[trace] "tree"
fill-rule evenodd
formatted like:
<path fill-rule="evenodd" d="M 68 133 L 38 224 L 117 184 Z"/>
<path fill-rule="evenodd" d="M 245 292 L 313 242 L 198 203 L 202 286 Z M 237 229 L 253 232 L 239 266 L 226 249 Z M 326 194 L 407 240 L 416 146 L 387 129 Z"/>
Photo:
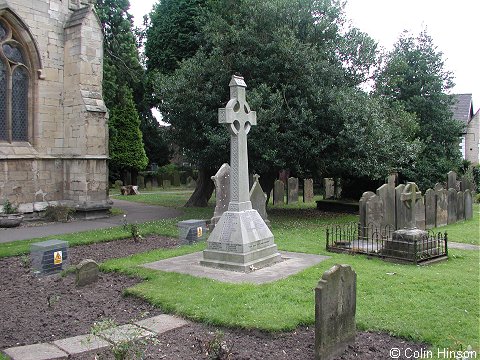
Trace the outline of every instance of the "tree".
<path fill-rule="evenodd" d="M 125 172 L 130 171 L 134 173 L 145 168 L 148 164 L 148 160 L 143 145 L 142 134 L 139 128 L 140 122 L 131 91 L 126 85 L 122 90 L 122 101 L 111 109 L 109 121 L 110 126 L 110 139 L 109 143 L 110 163 L 114 168 L 122 172 L 124 182 L 125 180 Z"/>
<path fill-rule="evenodd" d="M 384 97 L 391 103 L 400 103 L 406 111 L 416 116 L 419 126 L 417 134 L 422 144 L 422 151 L 412 166 L 403 170 L 403 175 L 411 181 L 416 181 L 421 188 L 433 187 L 435 183 L 442 180 L 447 172 L 458 167 L 462 156 L 459 151 L 459 137 L 462 131 L 462 125 L 453 119 L 451 109 L 454 98 L 446 93 L 453 87 L 452 73 L 446 70 L 442 54 L 434 45 L 431 37 L 424 30 L 416 37 L 404 32 L 388 55 L 385 65 L 380 70 L 376 83 L 376 93 Z"/>
<path fill-rule="evenodd" d="M 253 0 L 236 1 L 213 1 L 209 3 L 208 17 L 199 20 L 203 25 L 197 38 L 202 40 L 200 46 L 193 56 L 185 57 L 173 72 L 157 74 L 154 88 L 158 106 L 166 121 L 172 125 L 171 134 L 175 142 L 184 152 L 189 160 L 199 166 L 199 183 L 187 205 L 205 206 L 213 190 L 210 178 L 222 163 L 229 160 L 228 132 L 218 124 L 217 108 L 223 107 L 228 100 L 228 83 L 232 73 L 241 73 L 249 86 L 247 96 L 252 109 L 257 111 L 259 125 L 253 128 L 249 135 L 249 153 L 250 169 L 260 173 L 261 180 L 273 178 L 279 169 L 288 168 L 300 175 L 314 175 L 322 164 L 318 161 L 327 147 L 333 143 L 339 126 L 334 120 L 333 106 L 339 89 L 357 85 L 366 79 L 375 59 L 374 43 L 362 33 L 344 27 L 342 4 L 338 1 L 324 2 L 305 0 L 294 2 L 283 0 L 269 0 L 260 2 Z M 269 187 L 263 187 L 268 194 Z"/>

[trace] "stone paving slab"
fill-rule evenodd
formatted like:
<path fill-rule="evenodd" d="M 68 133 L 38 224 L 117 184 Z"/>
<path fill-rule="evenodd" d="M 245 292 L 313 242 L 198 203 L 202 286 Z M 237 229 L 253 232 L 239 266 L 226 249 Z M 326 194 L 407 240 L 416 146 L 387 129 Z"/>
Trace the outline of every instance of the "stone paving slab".
<path fill-rule="evenodd" d="M 267 267 L 248 273 L 237 272 L 220 269 L 201 266 L 200 261 L 202 258 L 202 252 L 198 252 L 145 264 L 142 266 L 151 269 L 169 272 L 175 272 L 192 275 L 198 277 L 203 277 L 229 283 L 246 283 L 261 284 L 276 281 L 297 273 L 309 267 L 317 264 L 331 257 L 327 256 L 289 252 L 280 252 L 283 261 Z"/>
<path fill-rule="evenodd" d="M 98 333 L 98 336 L 112 343 L 119 343 L 125 341 L 129 341 L 145 337 L 153 337 L 157 335 L 152 332 L 132 324 L 126 324 L 110 329 L 108 329 Z"/>
<path fill-rule="evenodd" d="M 69 354 L 77 354 L 96 350 L 100 349 L 105 348 L 111 345 L 110 343 L 96 336 L 90 335 L 81 335 L 73 337 L 55 341 L 52 343 L 62 350 Z"/>
<path fill-rule="evenodd" d="M 6 354 L 14 360 L 40 360 L 67 359 L 68 354 L 52 344 L 42 343 L 40 344 L 36 344 L 24 346 L 16 347 L 9 348 L 4 350 L 5 354 Z"/>
<path fill-rule="evenodd" d="M 472 244 L 461 243 L 453 242 L 448 242 L 448 248 L 451 249 L 470 250 L 475 250 L 479 251 L 480 250 L 480 246 Z"/>
<path fill-rule="evenodd" d="M 135 325 L 155 333 L 160 334 L 165 332 L 185 325 L 189 323 L 189 322 L 180 318 L 170 315 L 162 314 L 157 316 L 135 322 Z"/>

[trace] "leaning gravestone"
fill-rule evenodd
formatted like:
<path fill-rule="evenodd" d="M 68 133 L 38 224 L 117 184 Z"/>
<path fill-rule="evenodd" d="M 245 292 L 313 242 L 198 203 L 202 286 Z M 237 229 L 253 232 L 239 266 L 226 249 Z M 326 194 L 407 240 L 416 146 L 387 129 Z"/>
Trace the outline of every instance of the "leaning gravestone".
<path fill-rule="evenodd" d="M 468 188 L 464 193 L 464 204 L 465 220 L 467 220 L 472 219 L 473 215 L 473 202 L 472 193 Z"/>
<path fill-rule="evenodd" d="M 210 223 L 210 230 L 211 232 L 218 222 L 221 216 L 228 208 L 230 200 L 230 166 L 225 162 L 220 168 L 215 175 L 211 177 L 215 185 L 216 203 L 213 216 Z"/>
<path fill-rule="evenodd" d="M 312 201 L 313 201 L 314 195 L 313 183 L 313 179 L 309 178 L 311 179 L 304 179 L 303 195 L 303 199 L 304 203 L 308 203 Z"/>
<path fill-rule="evenodd" d="M 440 227 L 444 226 L 448 224 L 448 191 L 442 188 L 441 190 L 437 190 L 436 193 L 436 227 Z"/>
<path fill-rule="evenodd" d="M 457 190 L 457 176 L 456 172 L 452 171 L 449 171 L 447 175 L 447 188 L 448 190 L 452 188 L 453 189 Z"/>
<path fill-rule="evenodd" d="M 448 224 L 452 224 L 456 222 L 457 220 L 457 191 L 453 188 L 449 188 L 448 192 L 447 203 L 447 207 L 448 215 L 447 222 Z"/>
<path fill-rule="evenodd" d="M 288 180 L 287 193 L 288 191 L 287 202 L 289 204 L 298 203 L 298 198 L 299 182 L 298 178 L 290 177 Z"/>
<path fill-rule="evenodd" d="M 273 197 L 273 201 L 274 205 L 283 205 L 284 203 L 285 191 L 285 187 L 283 181 L 279 180 L 274 181 Z"/>
<path fill-rule="evenodd" d="M 376 239 L 380 240 L 381 238 L 380 234 L 382 233 L 384 225 L 384 204 L 382 198 L 376 195 L 372 195 L 366 202 L 365 207 L 365 212 L 367 232 L 367 236 L 369 240 Z"/>
<path fill-rule="evenodd" d="M 461 221 L 465 220 L 464 201 L 464 193 L 463 191 L 459 191 L 457 194 L 457 221 Z"/>
<path fill-rule="evenodd" d="M 246 86 L 243 77 L 233 75 L 230 84 L 230 99 L 225 108 L 218 110 L 219 123 L 227 125 L 230 135 L 230 164 L 231 168 L 230 181 L 230 202 L 227 210 L 222 215 L 217 225 L 211 233 L 207 241 L 207 249 L 203 251 L 203 259 L 199 263 L 204 266 L 214 267 L 243 272 L 249 272 L 262 267 L 268 266 L 281 261 L 281 257 L 277 250 L 272 233 L 256 209 L 252 209 L 249 194 L 247 135 L 251 127 L 257 124 L 255 111 L 251 111 L 245 97 L 245 90 Z"/>
<path fill-rule="evenodd" d="M 85 259 L 79 263 L 76 267 L 76 286 L 84 286 L 93 283 L 97 281 L 99 276 L 99 265 L 94 260 L 90 259 Z"/>
<path fill-rule="evenodd" d="M 367 191 L 362 194 L 362 196 L 359 201 L 359 208 L 360 228 L 359 235 L 360 239 L 362 239 L 366 237 L 368 223 L 366 213 L 366 204 L 368 200 L 369 199 L 376 194 L 370 191 Z"/>
<path fill-rule="evenodd" d="M 383 200 L 384 208 L 384 215 L 383 224 L 392 228 L 395 229 L 395 192 L 394 181 L 389 181 L 389 183 L 383 185 L 377 189 L 376 194 Z"/>
<path fill-rule="evenodd" d="M 314 351 L 316 360 L 329 360 L 341 354 L 347 347 L 355 342 L 356 328 L 355 322 L 356 306 L 356 272 L 348 265 L 338 265 L 338 264 L 323 274 L 322 278 L 315 289 L 315 346 Z"/>
<path fill-rule="evenodd" d="M 402 229 L 406 227 L 406 208 L 405 204 L 401 199 L 401 195 L 403 192 L 405 188 L 405 184 L 400 184 L 395 188 L 395 192 L 396 222 L 396 229 Z"/>
<path fill-rule="evenodd" d="M 436 198 L 435 191 L 431 189 L 427 189 L 425 193 L 424 199 L 425 203 L 425 229 L 431 229 L 435 227 L 436 219 Z"/>
<path fill-rule="evenodd" d="M 250 200 L 252 204 L 252 208 L 258 211 L 258 212 L 268 226 L 270 222 L 268 219 L 266 209 L 266 205 L 267 197 L 262 188 L 259 182 L 260 175 L 256 174 L 253 175 L 254 181 L 253 185 L 250 191 Z"/>

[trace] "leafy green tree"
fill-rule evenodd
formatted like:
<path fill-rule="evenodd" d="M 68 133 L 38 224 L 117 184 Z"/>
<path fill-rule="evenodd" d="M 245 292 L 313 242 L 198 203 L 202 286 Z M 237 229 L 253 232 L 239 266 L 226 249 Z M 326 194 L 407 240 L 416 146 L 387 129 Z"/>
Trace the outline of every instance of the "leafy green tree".
<path fill-rule="evenodd" d="M 135 173 L 146 168 L 148 163 L 148 159 L 145 152 L 142 139 L 142 134 L 140 130 L 140 120 L 134 104 L 133 97 L 130 89 L 125 86 L 122 90 L 122 101 L 114 107 L 110 112 L 109 125 L 110 123 L 110 139 L 109 144 L 110 160 L 110 164 L 125 175 L 126 170 Z M 123 180 L 126 178 L 123 175 Z"/>
<path fill-rule="evenodd" d="M 222 163 L 229 160 L 229 133 L 218 124 L 217 108 L 225 106 L 229 96 L 227 85 L 232 74 L 239 73 L 244 76 L 249 87 L 247 97 L 252 109 L 257 111 L 259 125 L 252 128 L 249 137 L 249 153 L 250 169 L 260 173 L 264 190 L 268 193 L 277 170 L 288 168 L 300 175 L 311 176 L 321 169 L 319 159 L 335 140 L 339 125 L 335 120 L 334 105 L 339 88 L 357 86 L 370 75 L 370 70 L 375 61 L 375 47 L 371 39 L 354 29 L 346 29 L 342 5 L 339 1 L 323 2 L 304 0 L 293 2 L 286 0 L 268 0 L 260 2 L 253 0 L 231 1 L 210 1 L 208 14 L 198 22 L 203 24 L 197 37 L 202 43 L 193 56 L 185 57 L 174 71 L 157 75 L 154 87 L 158 105 L 166 121 L 172 125 L 172 138 L 189 160 L 199 166 L 199 180 L 195 191 L 187 205 L 205 206 L 213 190 L 210 178 Z"/>
<path fill-rule="evenodd" d="M 442 180 L 447 172 L 458 167 L 461 160 L 461 155 L 459 151 L 459 137 L 462 131 L 462 125 L 453 119 L 451 109 L 454 98 L 446 93 L 453 87 L 452 73 L 446 70 L 442 53 L 437 50 L 431 37 L 424 31 L 416 37 L 404 32 L 388 55 L 385 64 L 379 73 L 376 83 L 376 92 L 392 103 L 400 103 L 406 111 L 416 116 L 419 126 L 417 134 L 422 144 L 422 150 L 411 167 L 402 170 L 403 175 L 411 181 L 416 181 L 421 188 L 433 187 L 435 183 Z"/>

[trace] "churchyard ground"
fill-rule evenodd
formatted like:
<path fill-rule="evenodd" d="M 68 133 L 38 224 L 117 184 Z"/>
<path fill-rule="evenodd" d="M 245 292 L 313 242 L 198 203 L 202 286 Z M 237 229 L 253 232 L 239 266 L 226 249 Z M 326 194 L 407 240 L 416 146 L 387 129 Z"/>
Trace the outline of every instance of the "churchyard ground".
<path fill-rule="evenodd" d="M 357 297 L 357 330 L 381 331 L 413 341 L 427 344 L 433 348 L 465 349 L 469 345 L 480 352 L 479 309 L 479 252 L 450 249 L 448 261 L 428 266 L 399 265 L 363 256 L 353 256 L 342 254 L 326 253 L 324 225 L 358 220 L 356 216 L 322 213 L 313 208 L 313 204 L 298 204 L 268 208 L 276 243 L 280 250 L 330 255 L 330 259 L 284 280 L 262 285 L 231 285 L 185 275 L 152 271 L 137 265 L 205 249 L 205 243 L 166 249 L 162 248 L 132 255 L 126 258 L 107 260 L 101 264 L 102 271 L 117 272 L 147 280 L 128 288 L 126 293 L 144 298 L 169 313 L 175 313 L 188 319 L 205 323 L 210 325 L 271 331 L 293 331 L 299 327 L 314 325 L 314 305 L 313 290 L 324 271 L 337 263 L 350 264 L 358 274 Z M 184 219 L 209 219 L 214 206 L 212 201 L 208 209 L 182 208 L 184 213 L 182 217 L 142 224 L 138 227 L 144 237 L 151 234 L 177 238 L 177 221 Z M 473 219 L 438 229 L 448 232 L 450 241 L 478 244 L 479 222 L 479 205 L 475 204 Z M 152 194 L 122 197 L 127 200 L 181 208 L 192 191 L 183 189 L 173 189 Z M 128 231 L 119 227 L 62 236 L 71 246 L 108 241 L 129 237 Z M 2 257 L 28 253 L 29 243 L 41 240 L 35 239 L 30 241 L 0 245 L 0 253 Z"/>

